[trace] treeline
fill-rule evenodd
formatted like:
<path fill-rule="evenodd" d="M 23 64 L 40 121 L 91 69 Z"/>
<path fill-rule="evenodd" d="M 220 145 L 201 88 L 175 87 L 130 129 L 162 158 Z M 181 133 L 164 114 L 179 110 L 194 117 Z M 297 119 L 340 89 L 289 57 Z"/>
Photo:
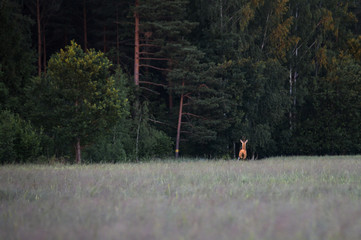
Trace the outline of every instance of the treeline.
<path fill-rule="evenodd" d="M 251 159 L 279 155 L 357 154 L 361 152 L 361 2 L 357 0 L 269 0 L 132 0 L 0 0 L 0 163 L 38 161 L 52 159 L 66 161 L 103 162 L 136 161 L 140 159 L 170 156 L 187 156 L 217 158 L 234 158 L 238 151 L 240 138 L 248 138 L 248 154 Z"/>

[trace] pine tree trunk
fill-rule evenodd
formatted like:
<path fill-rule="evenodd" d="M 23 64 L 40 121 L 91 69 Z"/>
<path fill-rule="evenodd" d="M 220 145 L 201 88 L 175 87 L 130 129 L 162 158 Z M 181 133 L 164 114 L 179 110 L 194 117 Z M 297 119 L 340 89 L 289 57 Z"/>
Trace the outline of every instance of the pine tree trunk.
<path fill-rule="evenodd" d="M 136 86 L 140 85 L 139 84 L 139 14 L 137 11 L 139 10 L 135 10 L 134 16 L 135 18 L 135 47 L 134 66 L 134 81 Z M 139 0 L 136 0 L 135 3 L 135 7 L 138 7 L 139 5 Z"/>
<path fill-rule="evenodd" d="M 119 10 L 117 5 L 116 20 L 117 24 L 116 39 L 117 55 L 117 63 L 118 67 L 120 63 L 120 57 L 119 52 L 120 48 L 119 39 Z"/>
<path fill-rule="evenodd" d="M 44 26 L 43 29 L 43 60 L 44 74 L 46 74 L 47 70 L 47 59 L 46 44 L 45 28 Z"/>
<path fill-rule="evenodd" d="M 75 149 L 76 149 L 76 162 L 77 164 L 81 164 L 81 151 L 80 138 L 77 138 L 77 141 Z"/>
<path fill-rule="evenodd" d="M 173 102 L 172 89 L 171 91 L 172 86 L 172 82 L 170 80 L 168 84 L 169 89 L 169 93 L 168 91 L 169 97 L 168 95 L 169 108 L 170 112 L 173 108 Z"/>
<path fill-rule="evenodd" d="M 293 92 L 293 88 L 292 73 L 292 69 L 290 66 L 289 75 L 289 91 L 291 102 L 292 100 Z M 289 120 L 290 130 L 292 130 L 293 124 L 292 117 L 293 119 L 292 112 L 292 105 L 289 112 Z"/>
<path fill-rule="evenodd" d="M 107 45 L 106 30 L 106 26 L 104 26 L 103 29 L 103 46 L 104 44 L 103 48 L 103 52 L 106 53 L 107 49 Z"/>
<path fill-rule="evenodd" d="M 40 5 L 39 0 L 37 0 L 37 7 L 36 5 L 37 11 L 37 21 L 38 39 L 38 75 L 40 78 L 41 74 L 42 65 L 41 58 L 42 58 L 41 51 L 42 44 L 41 33 L 40 12 Z"/>
<path fill-rule="evenodd" d="M 87 34 L 87 19 L 86 4 L 86 0 L 83 0 L 83 20 L 84 36 L 84 50 L 87 50 L 88 49 Z"/>
<path fill-rule="evenodd" d="M 140 117 L 139 115 L 139 120 L 138 125 L 136 139 L 136 150 L 135 148 L 136 154 L 136 161 L 139 162 L 139 140 L 140 134 L 141 120 L 141 116 L 142 116 L 140 112 L 139 111 Z"/>
<path fill-rule="evenodd" d="M 184 93 L 181 94 L 180 104 L 178 120 L 177 133 L 176 141 L 175 158 L 178 158 L 179 156 L 179 149 L 180 137 L 181 123 L 182 119 L 183 105 Z M 184 87 L 184 80 L 182 83 L 182 87 Z"/>

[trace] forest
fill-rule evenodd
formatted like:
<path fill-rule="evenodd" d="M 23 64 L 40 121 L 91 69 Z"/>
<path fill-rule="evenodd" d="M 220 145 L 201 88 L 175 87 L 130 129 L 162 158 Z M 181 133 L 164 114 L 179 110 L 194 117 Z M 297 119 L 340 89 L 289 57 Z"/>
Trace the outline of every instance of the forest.
<path fill-rule="evenodd" d="M 248 139 L 247 149 L 249 160 L 274 156 L 359 154 L 361 150 L 361 0 L 112 0 L 0 0 L 0 163 L 16 163 L 54 161 L 83 163 L 140 161 L 153 158 L 186 157 L 236 159 L 240 146 L 240 139 Z"/>

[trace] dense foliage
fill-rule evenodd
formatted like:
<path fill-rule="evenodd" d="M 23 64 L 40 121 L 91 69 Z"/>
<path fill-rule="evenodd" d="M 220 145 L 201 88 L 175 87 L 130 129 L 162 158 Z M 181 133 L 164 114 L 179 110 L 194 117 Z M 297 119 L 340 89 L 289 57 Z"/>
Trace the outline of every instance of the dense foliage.
<path fill-rule="evenodd" d="M 173 155 L 175 147 L 181 156 L 222 157 L 234 157 L 239 148 L 239 138 L 248 138 L 248 155 L 252 158 L 280 155 L 353 154 L 361 152 L 361 126 L 359 122 L 361 111 L 361 1 L 312 0 L 306 2 L 299 0 L 193 0 L 111 0 L 107 1 L 93 0 L 26 0 L 0 0 L 0 108 L 2 117 L 0 128 L 1 162 L 22 162 L 43 156 L 72 160 L 78 150 L 83 152 L 83 162 L 113 162 L 138 160 L 142 158 Z M 134 81 L 135 71 L 139 66 L 139 81 Z M 26 144 L 20 139 L 30 139 Z"/>

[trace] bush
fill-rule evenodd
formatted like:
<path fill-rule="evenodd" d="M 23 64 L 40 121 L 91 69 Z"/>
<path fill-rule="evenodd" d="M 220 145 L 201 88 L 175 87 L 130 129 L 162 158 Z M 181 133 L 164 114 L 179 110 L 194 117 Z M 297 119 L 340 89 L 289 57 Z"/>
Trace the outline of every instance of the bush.
<path fill-rule="evenodd" d="M 108 137 L 110 136 L 107 136 L 101 139 L 98 139 L 98 142 L 90 146 L 83 151 L 84 154 L 83 159 L 84 157 L 84 162 L 89 163 L 101 163 L 99 162 L 108 163 L 114 163 L 127 161 L 127 155 L 124 149 L 121 139 L 117 139 L 113 140 Z"/>
<path fill-rule="evenodd" d="M 140 131 L 141 133 L 139 141 L 139 157 L 143 158 L 158 157 L 160 158 L 163 157 L 169 156 L 172 152 L 173 144 L 172 139 L 168 136 L 162 131 L 156 129 L 148 125 L 146 125 L 141 127 Z"/>
<path fill-rule="evenodd" d="M 110 132 L 99 138 L 95 144 L 89 146 L 84 150 L 83 154 L 84 161 L 90 163 L 105 162 L 112 163 L 133 161 L 137 159 L 136 148 L 136 135 L 134 129 L 137 128 L 136 123 L 134 123 L 129 119 L 121 119 L 118 123 Z M 141 159 L 147 159 L 157 157 L 162 157 L 169 156 L 172 152 L 173 143 L 171 138 L 162 131 L 158 130 L 151 126 L 143 122 L 140 127 L 139 145 L 138 156 Z"/>
<path fill-rule="evenodd" d="M 28 122 L 20 118 L 19 115 L 11 113 L 12 112 L 6 110 L 0 112 L 0 163 L 20 163 L 29 161 L 33 160 L 40 155 L 41 151 L 41 132 L 36 131 L 32 125 Z"/>

